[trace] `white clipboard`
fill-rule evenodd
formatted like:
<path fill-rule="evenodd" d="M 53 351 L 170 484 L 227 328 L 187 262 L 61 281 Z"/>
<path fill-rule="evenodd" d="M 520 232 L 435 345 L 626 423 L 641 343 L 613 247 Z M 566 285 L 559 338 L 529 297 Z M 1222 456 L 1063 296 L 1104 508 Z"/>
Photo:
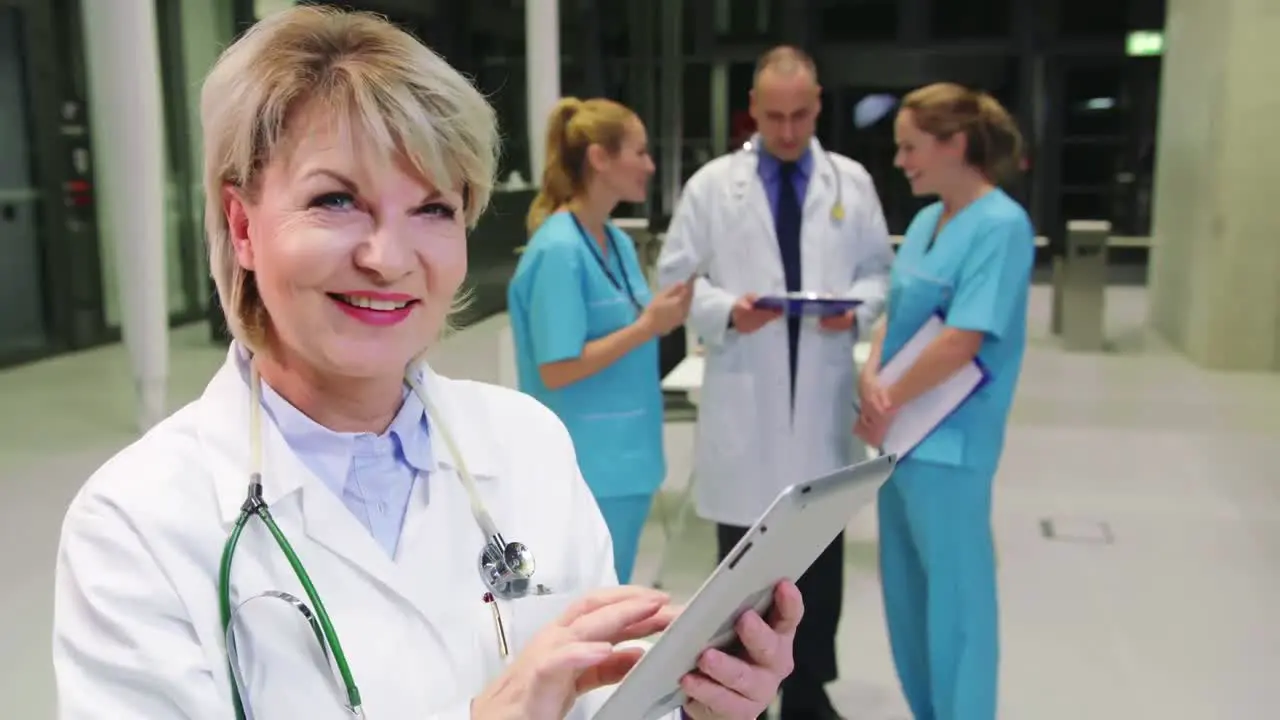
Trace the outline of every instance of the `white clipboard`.
<path fill-rule="evenodd" d="M 887 431 L 880 451 L 902 458 L 988 381 L 989 374 L 975 358 L 949 378 L 900 408 Z M 944 330 L 945 324 L 940 315 L 933 315 L 897 353 L 881 368 L 878 378 L 883 386 L 893 385 L 916 362 L 924 350 Z"/>

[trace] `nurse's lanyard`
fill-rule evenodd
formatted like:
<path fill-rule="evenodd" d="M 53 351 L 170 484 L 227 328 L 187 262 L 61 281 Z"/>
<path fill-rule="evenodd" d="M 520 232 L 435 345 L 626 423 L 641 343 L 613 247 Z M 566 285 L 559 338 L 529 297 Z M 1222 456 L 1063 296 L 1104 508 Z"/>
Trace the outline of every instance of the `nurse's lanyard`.
<path fill-rule="evenodd" d="M 600 267 L 611 283 L 618 291 L 626 293 L 637 313 L 642 313 L 644 308 L 635 295 L 629 280 L 624 263 L 620 255 L 612 233 L 606 227 L 605 232 L 610 253 L 618 260 L 619 266 L 622 271 L 622 284 L 617 280 L 592 236 L 588 233 L 574 213 L 569 212 L 582 238 Z"/>
<path fill-rule="evenodd" d="M 262 598 L 281 600 L 293 606 L 309 624 L 318 645 L 347 698 L 346 708 L 352 718 L 365 718 L 361 699 L 339 639 L 321 599 L 297 554 L 274 520 L 263 497 L 261 426 L 261 382 L 255 365 L 250 361 L 250 441 L 251 469 L 247 496 L 224 547 L 220 563 L 219 584 L 220 615 L 225 636 L 229 668 L 231 673 L 233 702 L 238 720 L 252 720 L 252 709 L 240 696 L 244 684 L 235 643 L 234 622 L 242 609 L 250 602 Z M 531 593 L 530 581 L 535 569 L 534 559 L 527 547 L 518 542 L 506 543 L 484 506 L 475 483 L 456 444 L 412 369 L 406 373 L 406 381 L 423 405 L 433 429 L 439 431 L 456 463 L 461 481 L 469 497 L 472 513 L 486 540 L 479 557 L 478 568 L 485 585 L 494 596 L 505 599 L 518 599 Z M 256 516 L 261 519 L 294 572 L 311 607 L 295 596 L 283 591 L 266 591 L 243 601 L 233 609 L 231 602 L 231 572 L 234 555 L 241 535 L 251 518 Z M 546 592 L 540 585 L 536 592 Z"/>

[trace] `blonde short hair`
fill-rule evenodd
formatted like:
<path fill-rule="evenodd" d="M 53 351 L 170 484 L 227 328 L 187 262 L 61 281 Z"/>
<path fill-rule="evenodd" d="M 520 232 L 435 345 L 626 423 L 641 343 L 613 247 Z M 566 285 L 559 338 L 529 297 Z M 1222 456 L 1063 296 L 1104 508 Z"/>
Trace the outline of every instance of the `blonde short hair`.
<path fill-rule="evenodd" d="M 263 19 L 225 50 L 204 82 L 201 109 L 204 140 L 205 221 L 211 270 L 231 334 L 252 350 L 260 350 L 269 320 L 252 275 L 237 262 L 223 205 L 222 188 L 228 183 L 254 194 L 261 172 L 290 139 L 287 122 L 298 107 L 315 102 L 333 110 L 335 121 L 351 123 L 355 136 L 388 154 L 404 156 L 424 176 L 440 187 L 462 185 L 466 197 L 465 220 L 472 228 L 491 198 L 500 147 L 495 113 L 482 94 L 444 59 L 384 19 L 372 14 L 312 6 L 297 6 Z"/>

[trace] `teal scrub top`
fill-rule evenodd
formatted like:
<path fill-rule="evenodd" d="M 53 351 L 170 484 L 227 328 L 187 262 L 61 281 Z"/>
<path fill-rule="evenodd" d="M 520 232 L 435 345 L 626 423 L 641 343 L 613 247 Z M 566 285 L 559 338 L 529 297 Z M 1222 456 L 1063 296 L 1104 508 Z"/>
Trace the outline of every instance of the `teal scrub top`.
<path fill-rule="evenodd" d="M 612 224 L 607 226 L 613 245 L 606 258 L 567 211 L 551 215 L 529 240 L 508 288 L 508 302 L 520 390 L 535 397 L 557 414 L 570 432 L 584 478 L 597 498 L 654 494 L 667 474 L 663 446 L 663 401 L 660 384 L 658 340 L 648 341 L 597 373 L 556 391 L 542 384 L 540 365 L 579 357 L 588 342 L 606 336 L 635 322 L 640 314 L 635 305 L 646 306 L 653 299 L 631 239 Z"/>
<path fill-rule="evenodd" d="M 939 313 L 949 327 L 982 332 L 985 336 L 977 358 L 988 373 L 989 380 L 908 454 L 908 458 L 994 473 L 1002 451 L 1007 420 L 1025 351 L 1028 297 L 1035 252 L 1034 228 L 1023 206 L 996 188 L 961 210 L 945 226 L 929 247 L 942 212 L 942 203 L 934 203 L 919 212 L 907 230 L 890 275 L 886 331 L 881 360 L 887 363 L 931 316 Z"/>

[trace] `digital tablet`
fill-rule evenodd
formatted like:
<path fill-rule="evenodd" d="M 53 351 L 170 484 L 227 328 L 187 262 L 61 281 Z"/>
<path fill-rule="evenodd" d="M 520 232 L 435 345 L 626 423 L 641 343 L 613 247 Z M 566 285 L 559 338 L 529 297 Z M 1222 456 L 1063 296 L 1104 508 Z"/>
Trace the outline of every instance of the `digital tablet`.
<path fill-rule="evenodd" d="M 716 648 L 740 655 L 734 624 L 745 611 L 752 608 L 767 620 L 777 582 L 797 579 L 849 523 L 855 514 L 872 502 L 895 466 L 896 458 L 890 455 L 848 466 L 821 478 L 787 487 L 719 565 L 680 614 L 618 686 L 593 720 L 655 720 L 681 707 L 686 699 L 678 681 L 686 674 L 696 669 L 697 660 L 706 649 Z"/>

